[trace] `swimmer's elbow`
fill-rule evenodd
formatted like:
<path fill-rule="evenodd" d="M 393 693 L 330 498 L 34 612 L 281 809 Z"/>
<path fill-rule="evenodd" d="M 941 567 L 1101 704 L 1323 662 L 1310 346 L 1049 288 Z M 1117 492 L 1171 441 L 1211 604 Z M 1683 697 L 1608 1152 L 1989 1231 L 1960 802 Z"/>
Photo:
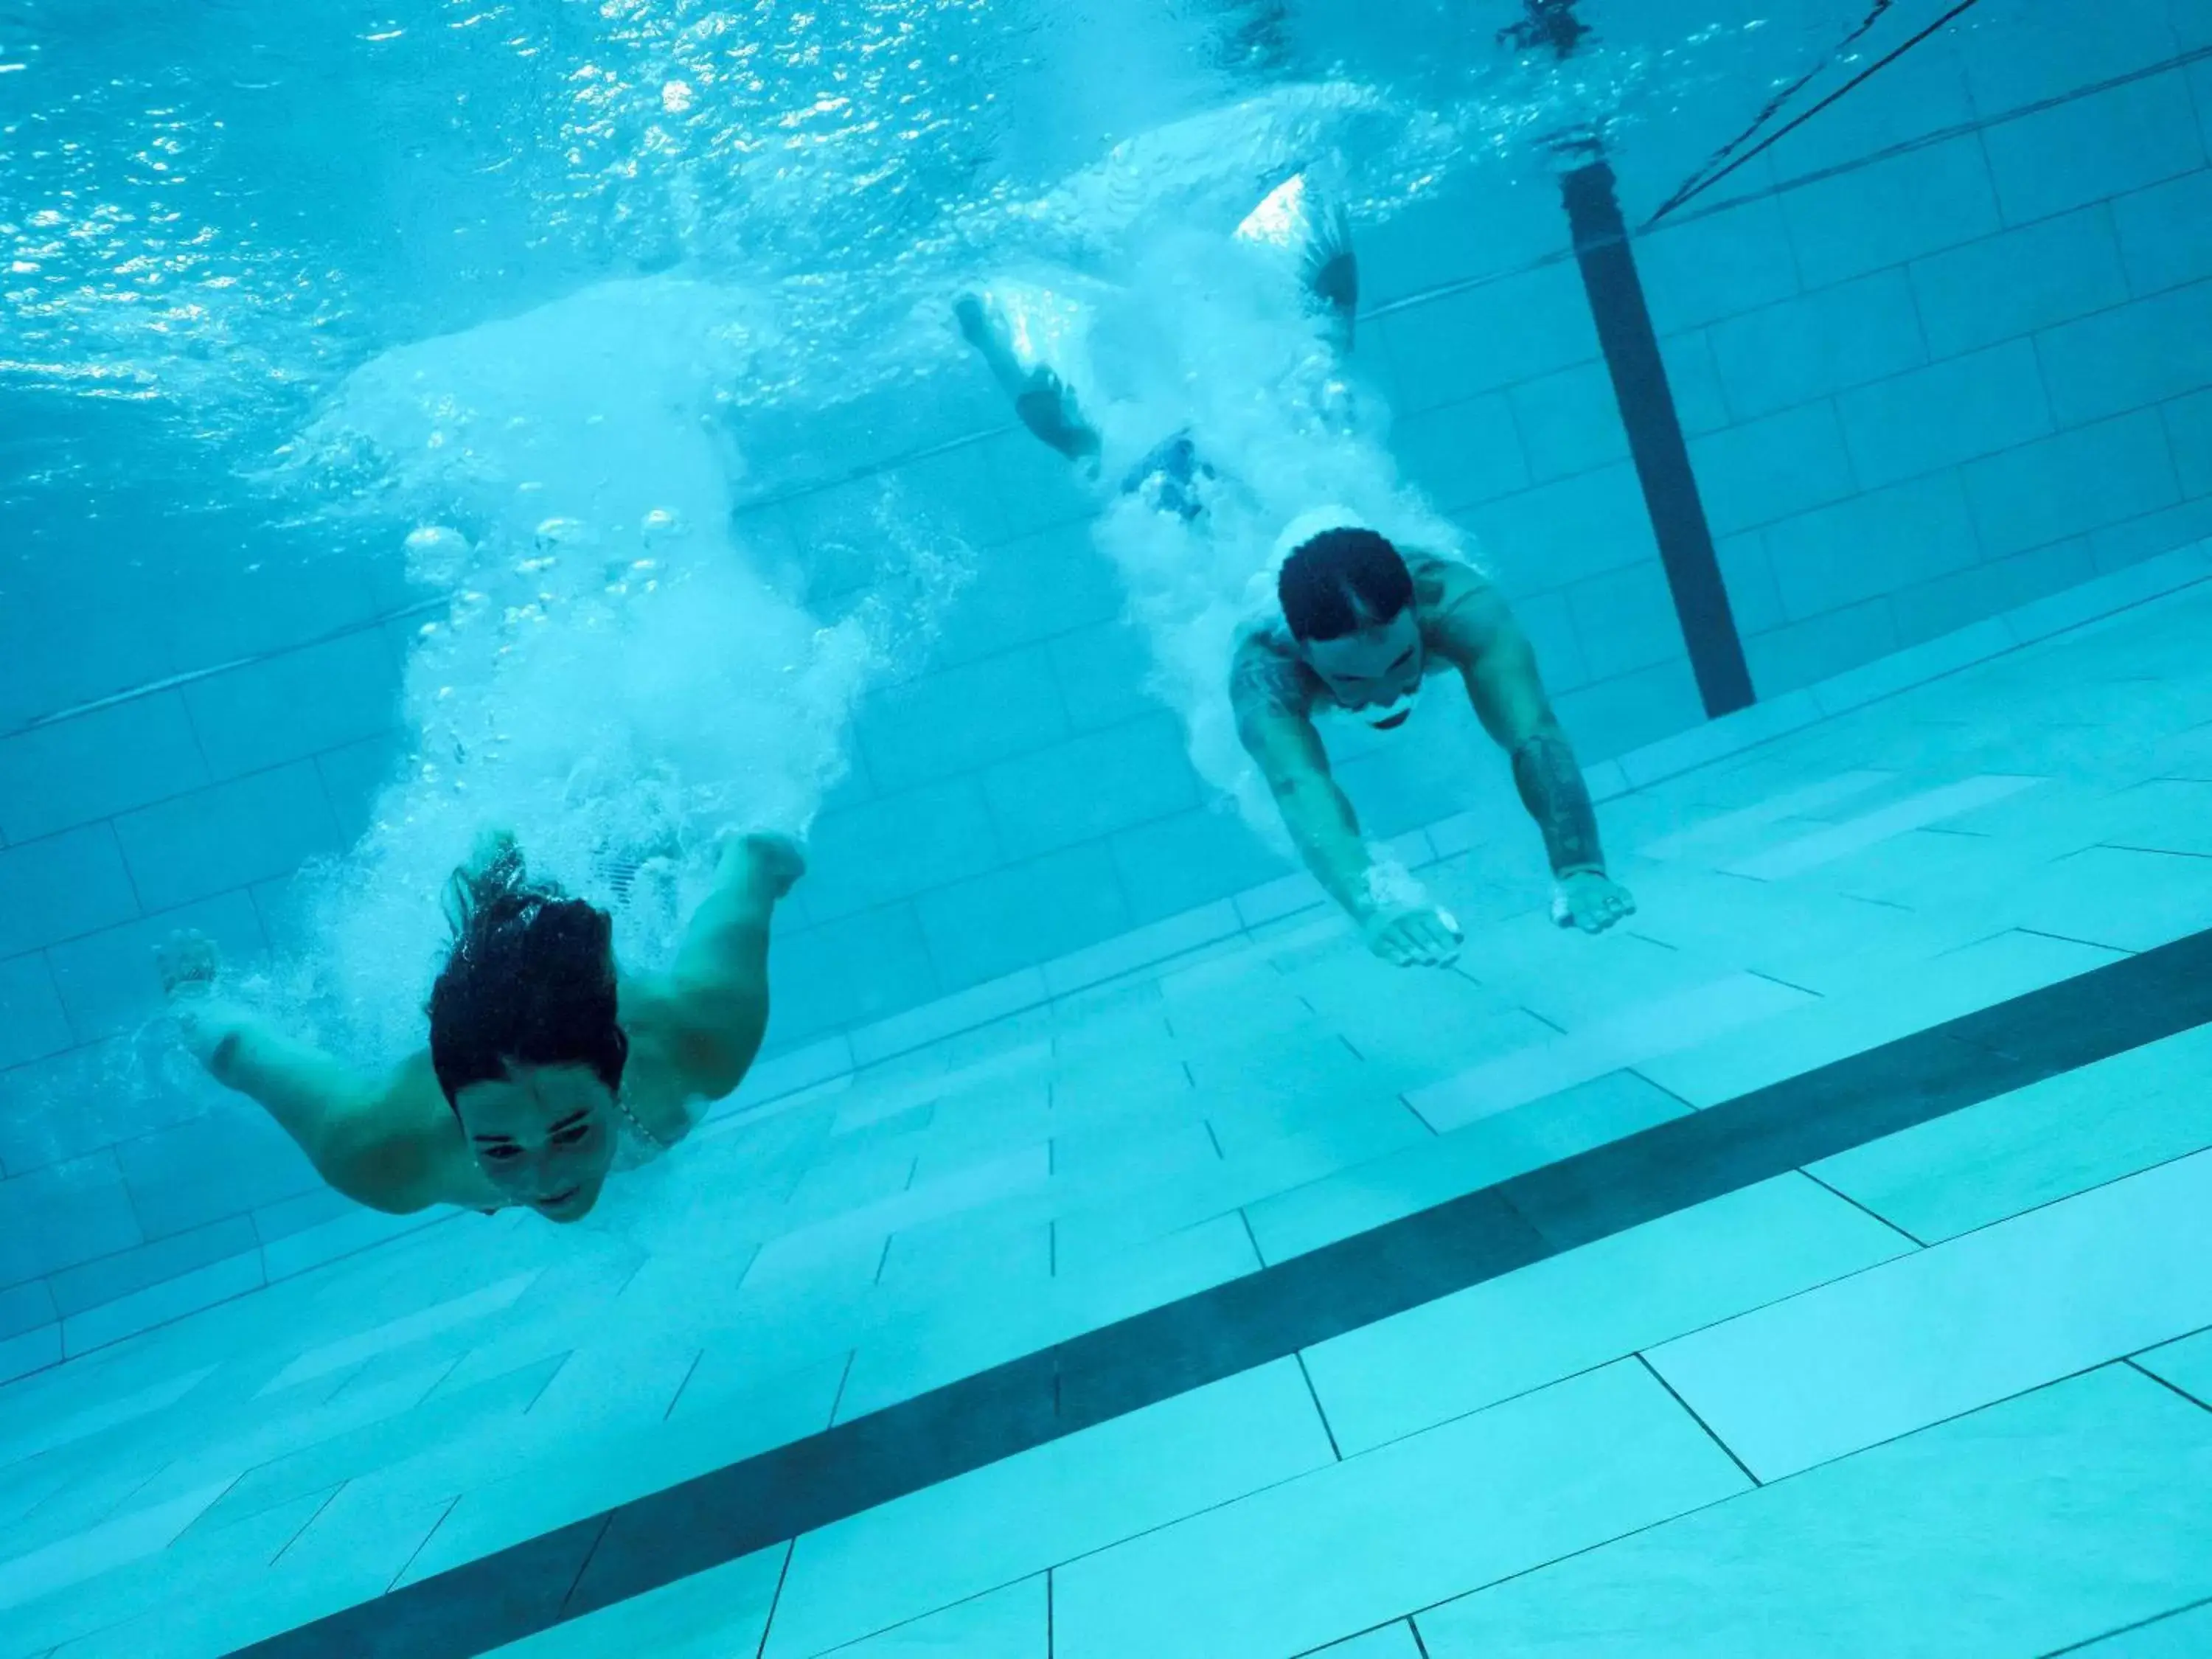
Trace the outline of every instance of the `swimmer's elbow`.
<path fill-rule="evenodd" d="M 768 1011 L 765 990 L 751 989 L 721 997 L 695 997 L 680 1018 L 672 1022 L 669 1046 L 686 1094 L 700 1099 L 718 1100 L 734 1091 L 750 1070 L 764 1038 Z"/>

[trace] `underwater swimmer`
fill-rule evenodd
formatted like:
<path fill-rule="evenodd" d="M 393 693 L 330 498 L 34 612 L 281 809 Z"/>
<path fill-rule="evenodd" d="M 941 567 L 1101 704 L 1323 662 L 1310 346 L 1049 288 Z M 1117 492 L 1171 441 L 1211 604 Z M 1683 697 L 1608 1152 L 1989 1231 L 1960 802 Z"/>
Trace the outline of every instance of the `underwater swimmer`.
<path fill-rule="evenodd" d="M 557 1222 L 574 1222 L 591 1211 L 611 1170 L 653 1157 L 690 1131 L 691 1104 L 734 1091 L 758 1051 L 768 1015 L 767 948 L 772 910 L 806 867 L 798 842 L 774 834 L 732 837 L 723 847 L 712 889 L 691 918 L 666 973 L 634 975 L 617 967 L 609 914 L 530 877 L 512 837 L 492 834 L 452 878 L 447 898 L 454 942 L 430 993 L 428 1045 L 383 1079 L 363 1075 L 217 995 L 215 948 L 198 934 L 177 934 L 157 955 L 166 991 L 190 1048 L 217 1080 L 260 1103 L 337 1190 L 362 1205 L 399 1214 L 444 1203 L 485 1210 L 522 1204 Z"/>
<path fill-rule="evenodd" d="M 1463 939 L 1455 921 L 1401 875 L 1385 876 L 1368 853 L 1352 804 L 1334 776 L 1313 717 L 1334 708 L 1387 732 L 1402 726 L 1427 676 L 1455 670 L 1486 731 L 1509 757 L 1521 799 L 1541 832 L 1555 879 L 1552 913 L 1557 924 L 1599 933 L 1634 911 L 1632 896 L 1607 873 L 1589 793 L 1571 745 L 1547 700 L 1532 647 L 1499 592 L 1478 570 L 1459 560 L 1397 547 L 1346 508 L 1319 507 L 1295 517 L 1274 545 L 1273 592 L 1261 594 L 1234 646 L 1228 678 L 1239 738 L 1267 780 L 1287 831 L 1312 873 L 1359 926 L 1375 953 L 1398 965 L 1449 965 Z M 1061 374 L 1047 361 L 1056 335 L 1066 332 L 1066 302 L 1009 287 L 963 297 L 955 315 L 1033 434 L 1095 477 L 1104 445 Z M 1276 187 L 1237 230 L 1237 238 L 1279 246 L 1295 257 L 1308 312 L 1337 352 L 1351 346 L 1358 277 L 1342 210 L 1322 204 L 1301 174 Z M 1206 534 L 1207 494 L 1218 476 L 1184 431 L 1156 446 L 1125 477 L 1121 491 Z"/>

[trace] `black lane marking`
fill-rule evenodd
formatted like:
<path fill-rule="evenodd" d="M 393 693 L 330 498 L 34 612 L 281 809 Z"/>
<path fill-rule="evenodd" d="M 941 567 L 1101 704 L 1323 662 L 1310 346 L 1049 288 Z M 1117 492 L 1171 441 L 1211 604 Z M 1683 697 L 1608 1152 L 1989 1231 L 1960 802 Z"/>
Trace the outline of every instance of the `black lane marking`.
<path fill-rule="evenodd" d="M 1754 696 L 1708 523 L 1617 197 L 1613 172 L 1601 159 L 1571 169 L 1562 176 L 1562 191 L 1578 265 L 1705 713 L 1714 718 L 1752 704 Z"/>
<path fill-rule="evenodd" d="M 1480 1189 L 652 1494 L 239 1650 L 260 1659 L 465 1659 L 1103 1422 L 1296 1352 L 1331 1337 L 1873 1140 L 2212 1020 L 2212 930 L 2119 961 Z"/>

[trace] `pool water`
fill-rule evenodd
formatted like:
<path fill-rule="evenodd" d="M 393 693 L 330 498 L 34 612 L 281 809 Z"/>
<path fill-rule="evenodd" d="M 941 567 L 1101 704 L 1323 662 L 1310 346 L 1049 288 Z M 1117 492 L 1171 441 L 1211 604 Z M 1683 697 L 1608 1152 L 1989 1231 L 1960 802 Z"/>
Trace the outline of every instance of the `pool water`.
<path fill-rule="evenodd" d="M 18 5 L 0 36 L 0 1655 L 478 1653 L 1386 1658 L 1481 1653 L 2184 1654 L 2208 1644 L 2204 1062 L 2212 356 L 2212 28 L 2189 0 L 2129 0 L 2089 23 L 2055 0 L 1626 6 L 1614 0 L 1186 0 L 1141 6 L 422 0 L 295 11 L 243 0 L 191 9 Z M 765 1040 L 748 1076 L 571 1224 L 457 1202 L 388 1214 L 340 1195 L 276 1115 L 209 1076 L 164 1000 L 154 947 L 202 935 L 222 996 L 368 1079 L 410 1062 L 449 946 L 446 878 L 492 827 L 607 915 L 626 975 L 667 969 L 736 830 L 799 838 L 809 867 L 773 915 Z M 1319 508 L 1472 570 L 1569 743 L 1628 916 L 1595 934 L 1564 926 L 1543 799 L 1480 672 L 1434 673 L 1403 726 L 1315 722 L 1372 864 L 1352 903 L 1445 910 L 1465 939 L 1449 967 L 1393 967 L 1303 861 L 1231 698 L 1231 662 L 1277 599 L 1280 532 Z M 969 295 L 1061 386 L 1099 465 L 1041 444 L 956 316 Z M 1358 297 L 1333 313 L 1299 264 L 1341 215 Z M 1139 464 L 1190 447 L 1166 501 Z"/>

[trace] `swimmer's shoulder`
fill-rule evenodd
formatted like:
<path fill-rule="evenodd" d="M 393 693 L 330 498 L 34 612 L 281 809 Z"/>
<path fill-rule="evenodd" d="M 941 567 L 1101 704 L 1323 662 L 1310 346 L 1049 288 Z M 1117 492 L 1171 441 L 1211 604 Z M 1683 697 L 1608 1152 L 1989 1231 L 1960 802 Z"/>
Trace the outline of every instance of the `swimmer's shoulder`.
<path fill-rule="evenodd" d="M 702 1032 L 683 1010 L 685 1006 L 663 976 L 623 971 L 618 984 L 618 1018 L 629 1043 L 622 1092 L 623 1103 L 664 1146 L 682 1139 L 696 1120 L 696 1103 L 705 1097 L 694 1081 L 713 1060 L 714 1034 Z"/>
<path fill-rule="evenodd" d="M 1270 716 L 1310 718 L 1314 696 L 1314 683 L 1297 657 L 1280 622 L 1254 622 L 1240 630 L 1232 653 L 1230 678 L 1231 702 L 1240 725 Z"/>
<path fill-rule="evenodd" d="M 408 1214 L 441 1203 L 480 1207 L 499 1203 L 499 1195 L 476 1165 L 458 1118 L 444 1097 L 426 1049 L 408 1057 L 382 1082 L 367 1109 L 343 1133 L 346 1143 L 336 1152 L 349 1178 L 342 1184 L 349 1194 L 375 1208 Z"/>
<path fill-rule="evenodd" d="M 1415 611 L 1422 634 L 1431 650 L 1463 665 L 1480 652 L 1488 635 L 1498 596 L 1495 586 L 1483 572 L 1462 558 L 1420 550 L 1404 550 L 1402 554 L 1413 582 Z"/>

